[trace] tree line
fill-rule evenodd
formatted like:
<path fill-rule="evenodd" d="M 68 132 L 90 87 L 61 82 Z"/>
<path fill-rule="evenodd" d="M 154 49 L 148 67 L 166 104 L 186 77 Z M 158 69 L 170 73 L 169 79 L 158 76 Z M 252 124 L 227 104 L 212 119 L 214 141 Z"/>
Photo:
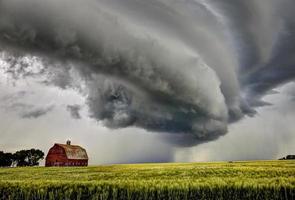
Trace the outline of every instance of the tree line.
<path fill-rule="evenodd" d="M 21 150 L 14 153 L 6 153 L 2 151 L 0 151 L 0 167 L 22 166 L 38 166 L 40 161 L 44 159 L 44 152 L 38 149 L 30 149 L 28 150 Z"/>

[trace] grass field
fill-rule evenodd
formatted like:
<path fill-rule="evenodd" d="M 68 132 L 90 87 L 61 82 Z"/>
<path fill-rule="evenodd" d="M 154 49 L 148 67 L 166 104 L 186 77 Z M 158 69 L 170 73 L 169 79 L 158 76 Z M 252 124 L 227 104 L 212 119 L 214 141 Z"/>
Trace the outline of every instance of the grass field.
<path fill-rule="evenodd" d="M 104 199 L 170 199 L 179 199 L 183 200 L 190 199 L 286 199 L 295 199 L 295 161 L 259 161 L 255 162 L 239 162 L 229 163 L 225 162 L 215 163 L 160 164 L 111 165 L 107 166 L 88 167 L 76 168 L 69 167 L 63 168 L 47 168 L 43 167 L 29 168 L 4 168 L 0 169 L 0 199 Z"/>

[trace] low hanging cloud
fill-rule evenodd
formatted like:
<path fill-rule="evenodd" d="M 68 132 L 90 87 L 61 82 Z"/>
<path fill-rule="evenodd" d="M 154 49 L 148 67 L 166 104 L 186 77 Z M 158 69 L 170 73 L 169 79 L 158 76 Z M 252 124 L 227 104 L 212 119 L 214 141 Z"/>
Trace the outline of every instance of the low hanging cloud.
<path fill-rule="evenodd" d="M 226 133 L 228 124 L 236 121 L 247 115 L 252 116 L 256 114 L 255 107 L 269 105 L 261 99 L 266 93 L 279 85 L 294 79 L 292 42 L 295 38 L 292 28 L 295 24 L 292 9 L 295 5 L 291 0 L 284 0 L 278 4 L 275 0 L 247 1 L 240 0 L 233 2 L 222 0 L 190 0 L 182 1 L 156 0 L 149 2 L 142 0 L 87 0 L 82 2 L 77 0 L 1 0 L 0 5 L 0 42 L 3 59 L 8 72 L 14 78 L 38 77 L 40 82 L 57 86 L 63 89 L 73 89 L 85 96 L 90 116 L 110 128 L 116 129 L 132 126 L 143 128 L 149 131 L 173 134 L 166 138 L 174 143 L 182 145 L 193 145 L 216 139 Z M 68 104 L 67 109 L 75 119 L 81 118 L 79 113 L 80 107 Z M 25 116 L 39 116 L 53 109 L 46 108 L 29 113 Z"/>

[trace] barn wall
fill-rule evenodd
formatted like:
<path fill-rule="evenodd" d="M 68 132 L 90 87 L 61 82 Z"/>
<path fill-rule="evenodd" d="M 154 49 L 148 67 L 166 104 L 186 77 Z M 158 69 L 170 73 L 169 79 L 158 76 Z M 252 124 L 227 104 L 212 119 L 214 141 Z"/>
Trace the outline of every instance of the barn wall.
<path fill-rule="evenodd" d="M 68 165 L 66 166 L 88 166 L 88 160 L 82 160 L 78 159 L 80 160 L 74 159 L 69 159 L 68 161 Z"/>

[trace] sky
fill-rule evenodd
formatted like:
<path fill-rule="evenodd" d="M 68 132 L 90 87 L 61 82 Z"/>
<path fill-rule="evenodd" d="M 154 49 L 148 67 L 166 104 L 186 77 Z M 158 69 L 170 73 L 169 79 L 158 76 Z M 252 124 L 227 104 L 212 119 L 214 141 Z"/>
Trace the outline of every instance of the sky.
<path fill-rule="evenodd" d="M 295 53 L 295 23 L 293 11 L 295 4 L 292 0 L 235 0 L 95 0 L 86 0 L 82 2 L 78 0 L 1 0 L 0 5 L 0 150 L 11 152 L 27 148 L 39 148 L 46 153 L 54 143 L 63 143 L 69 139 L 75 144 L 83 146 L 89 154 L 91 165 L 117 163 L 160 162 L 186 162 L 232 160 L 277 159 L 286 155 L 295 153 L 295 126 L 293 122 L 295 118 L 295 75 L 293 54 Z"/>

